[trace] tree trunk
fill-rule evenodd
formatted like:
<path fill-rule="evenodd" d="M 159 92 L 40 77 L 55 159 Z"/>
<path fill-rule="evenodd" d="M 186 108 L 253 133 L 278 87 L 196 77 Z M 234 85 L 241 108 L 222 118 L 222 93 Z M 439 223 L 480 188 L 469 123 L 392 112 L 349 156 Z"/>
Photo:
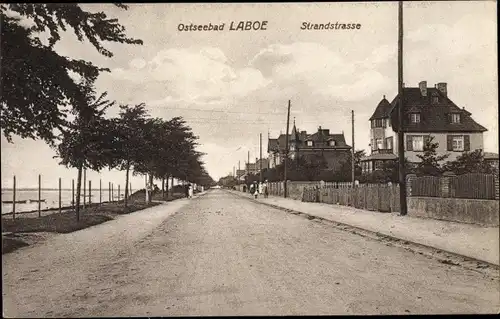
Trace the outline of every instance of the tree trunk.
<path fill-rule="evenodd" d="M 162 177 L 162 199 L 164 199 L 165 195 L 164 197 L 165 193 L 165 177 Z"/>
<path fill-rule="evenodd" d="M 173 182 L 174 178 L 173 175 L 170 176 L 171 180 L 171 189 L 170 194 L 172 195 L 170 195 L 173 200 L 173 189 L 174 191 L 173 186 Z"/>
<path fill-rule="evenodd" d="M 77 221 L 80 221 L 80 209 L 81 189 L 81 182 L 82 176 L 83 164 L 80 164 L 78 168 L 77 186 L 76 199 L 76 206 L 75 208 Z"/>
<path fill-rule="evenodd" d="M 128 205 L 129 187 L 129 177 L 130 165 L 127 161 L 126 172 L 126 178 L 125 189 L 124 202 L 124 206 L 127 207 Z"/>
<path fill-rule="evenodd" d="M 151 189 L 151 193 L 148 200 L 149 200 L 149 204 L 150 203 L 152 202 L 153 190 L 153 176 L 151 173 L 149 176 L 149 184 Z"/>

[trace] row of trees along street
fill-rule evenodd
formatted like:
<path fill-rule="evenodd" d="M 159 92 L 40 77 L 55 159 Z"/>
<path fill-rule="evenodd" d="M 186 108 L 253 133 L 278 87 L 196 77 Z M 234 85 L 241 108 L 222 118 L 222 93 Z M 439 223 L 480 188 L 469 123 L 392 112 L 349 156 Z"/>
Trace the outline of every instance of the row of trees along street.
<path fill-rule="evenodd" d="M 433 141 L 432 136 L 426 139 L 423 153 L 416 156 L 420 159 L 420 163 L 412 164 L 406 159 L 405 165 L 406 169 L 406 174 L 415 174 L 418 176 L 439 176 L 446 172 L 450 172 L 459 175 L 470 173 L 499 173 L 491 165 L 484 160 L 484 155 L 481 151 L 477 150 L 470 152 L 465 152 L 459 156 L 453 161 L 446 161 L 450 154 L 438 155 L 437 151 L 439 144 Z M 351 157 L 341 163 L 340 168 L 336 171 L 328 170 L 326 160 L 320 156 L 306 160 L 302 157 L 293 160 L 289 158 L 287 178 L 292 181 L 302 181 L 351 182 Z M 361 159 L 366 155 L 364 150 L 359 150 L 354 153 L 355 169 L 355 179 L 363 183 L 385 183 L 390 182 L 397 183 L 399 171 L 397 160 L 383 163 L 380 168 L 370 173 L 362 173 Z M 284 162 L 274 168 L 262 170 L 262 181 L 267 180 L 270 182 L 283 181 L 284 177 Z M 246 175 L 244 183 L 249 184 L 260 181 L 260 173 Z M 235 179 L 232 180 L 226 176 L 225 183 L 230 187 L 236 185 L 241 182 Z"/>
<path fill-rule="evenodd" d="M 182 118 L 176 117 L 169 120 L 150 117 L 144 103 L 133 105 L 119 105 L 115 102 L 107 100 L 107 92 L 98 93 L 95 84 L 99 74 L 111 70 L 94 65 L 91 61 L 72 59 L 61 55 L 54 50 L 55 44 L 61 40 L 61 31 L 73 30 L 79 41 L 88 40 L 101 55 L 110 58 L 114 55 L 104 47 L 102 42 L 142 45 L 142 40 L 127 37 L 123 26 L 115 19 L 108 18 L 104 12 L 90 12 L 83 10 L 80 4 L 1 4 L 0 8 L 1 28 L 0 62 L 2 66 L 1 81 L 3 90 L 0 101 L 2 114 L 0 124 L 4 135 L 10 143 L 14 134 L 23 138 L 42 139 L 56 150 L 61 165 L 78 169 L 76 205 L 76 212 L 78 219 L 82 172 L 83 168 L 100 171 L 106 168 L 124 170 L 125 188 L 125 206 L 127 202 L 129 174 L 149 174 L 151 185 L 154 178 L 187 180 L 202 185 L 212 185 L 213 181 L 208 174 L 201 159 L 202 153 L 196 151 L 197 138 Z M 117 105 L 121 110 L 116 118 L 106 116 L 106 110 Z M 128 6 L 116 4 L 125 11 Z"/>

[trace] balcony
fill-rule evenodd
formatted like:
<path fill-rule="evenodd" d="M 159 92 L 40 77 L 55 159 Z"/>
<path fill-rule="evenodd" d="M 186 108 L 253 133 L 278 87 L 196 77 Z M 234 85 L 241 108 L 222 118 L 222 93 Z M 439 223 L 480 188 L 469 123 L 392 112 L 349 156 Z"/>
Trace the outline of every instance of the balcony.
<path fill-rule="evenodd" d="M 372 150 L 372 154 L 394 154 L 392 147 L 391 149 L 378 149 Z"/>

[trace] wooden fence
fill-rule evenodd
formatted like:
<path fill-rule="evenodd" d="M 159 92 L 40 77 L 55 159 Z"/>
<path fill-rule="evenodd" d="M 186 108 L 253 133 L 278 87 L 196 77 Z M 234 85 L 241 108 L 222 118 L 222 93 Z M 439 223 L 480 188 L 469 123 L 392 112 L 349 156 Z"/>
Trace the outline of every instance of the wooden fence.
<path fill-rule="evenodd" d="M 302 199 L 305 202 L 317 202 L 347 206 L 373 211 L 388 212 L 395 212 L 399 211 L 399 186 L 386 184 L 361 184 L 353 189 L 352 186 L 338 187 L 333 187 L 329 186 L 323 187 L 316 186 L 312 187 L 305 187 Z"/>
<path fill-rule="evenodd" d="M 499 199 L 498 194 L 498 175 L 488 174 L 471 173 L 458 176 L 450 175 L 441 177 L 429 176 L 417 177 L 412 175 L 409 179 L 409 188 L 410 186 L 409 196 L 432 197 L 457 198 L 480 199 Z"/>

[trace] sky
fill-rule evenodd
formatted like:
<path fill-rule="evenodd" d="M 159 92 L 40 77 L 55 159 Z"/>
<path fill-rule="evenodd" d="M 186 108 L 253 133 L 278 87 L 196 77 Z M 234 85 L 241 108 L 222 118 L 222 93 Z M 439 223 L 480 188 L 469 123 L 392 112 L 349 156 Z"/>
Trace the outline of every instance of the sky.
<path fill-rule="evenodd" d="M 90 11 L 103 11 L 110 17 L 118 18 L 129 37 L 142 39 L 145 45 L 104 44 L 115 55 L 111 58 L 103 57 L 87 42 L 78 42 L 72 32 L 65 32 L 55 48 L 60 54 L 92 61 L 96 65 L 109 68 L 111 72 L 101 74 L 96 83 L 98 90 L 108 92 L 110 98 L 121 104 L 146 104 L 151 116 L 168 119 L 181 115 L 199 138 L 198 150 L 207 153 L 203 158 L 208 172 L 215 180 L 232 172 L 234 167 L 243 169 L 249 152 L 252 163 L 259 155 L 259 134 L 262 134 L 263 157 L 266 157 L 268 133 L 273 139 L 286 130 L 286 115 L 289 99 L 291 103 L 290 129 L 294 121 L 299 129 L 314 133 L 319 126 L 333 133 L 344 133 L 347 143 L 351 146 L 351 109 L 355 114 L 355 148 L 369 150 L 369 118 L 384 95 L 391 101 L 397 93 L 397 2 L 357 3 L 336 3 L 187 4 L 130 4 L 126 11 L 109 4 L 86 4 L 81 6 Z M 448 96 L 460 107 L 465 107 L 476 121 L 488 129 L 484 136 L 485 151 L 498 152 L 498 104 L 496 3 L 492 1 L 458 2 L 418 2 L 404 3 L 404 81 L 406 87 L 415 87 L 424 79 L 430 87 L 439 82 L 448 82 Z M 44 187 L 56 187 L 60 176 L 64 186 L 71 186 L 71 179 L 76 179 L 76 170 L 59 166 L 53 150 L 41 141 L 15 139 L 10 145 L 2 135 L 1 149 L 2 187 L 11 187 L 14 174 L 20 187 L 34 187 L 41 173 Z M 359 30 L 301 30 L 302 23 L 349 23 L 362 24 Z M 124 184 L 125 172 L 105 170 L 101 172 L 88 172 L 88 178 L 96 182 L 100 177 L 104 183 Z M 250 31 L 229 31 L 231 21 L 236 25 L 241 21 L 267 21 L 266 30 Z M 225 24 L 224 31 L 179 31 L 179 24 Z M 135 189 L 144 186 L 144 176 L 135 176 L 131 181 Z M 109 110 L 109 116 L 114 116 L 119 111 L 118 107 Z"/>

